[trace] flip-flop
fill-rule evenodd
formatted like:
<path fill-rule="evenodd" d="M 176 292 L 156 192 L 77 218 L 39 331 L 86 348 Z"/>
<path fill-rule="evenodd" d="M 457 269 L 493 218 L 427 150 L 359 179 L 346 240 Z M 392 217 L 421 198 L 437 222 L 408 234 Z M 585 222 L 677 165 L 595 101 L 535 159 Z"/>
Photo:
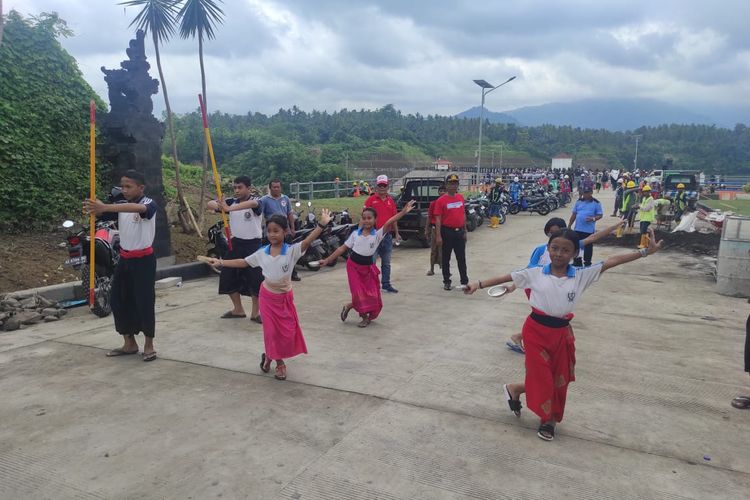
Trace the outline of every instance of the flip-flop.
<path fill-rule="evenodd" d="M 270 371 L 270 359 L 267 366 L 266 363 L 267 359 L 265 353 L 262 353 L 261 358 L 260 368 L 262 372 L 267 373 L 271 372 Z"/>
<path fill-rule="evenodd" d="M 740 409 L 750 409 L 750 396 L 738 396 L 731 401 L 731 405 L 735 408 Z"/>
<path fill-rule="evenodd" d="M 278 380 L 286 380 L 287 376 L 286 375 L 286 365 L 281 365 L 276 367 L 275 373 L 274 377 Z"/>
<path fill-rule="evenodd" d="M 263 323 L 262 319 L 260 315 L 257 316 L 253 318 L 250 318 L 251 321 L 256 323 L 261 324 Z"/>
<path fill-rule="evenodd" d="M 522 346 L 511 341 L 507 341 L 506 344 L 507 347 L 514 352 L 522 354 L 526 354 Z"/>
<path fill-rule="evenodd" d="M 509 405 L 510 409 L 516 417 L 520 417 L 522 406 L 520 400 L 514 400 L 508 389 L 507 384 L 503 384 L 503 388 L 506 399 Z"/>
<path fill-rule="evenodd" d="M 351 308 L 345 305 L 346 306 L 343 306 L 340 316 L 340 318 L 342 322 L 345 322 L 348 316 L 348 314 L 351 309 Z"/>
<path fill-rule="evenodd" d="M 144 362 L 149 362 L 154 360 L 157 359 L 157 353 L 158 352 L 154 351 L 150 353 L 147 353 L 149 354 L 144 353 L 142 358 Z"/>
<path fill-rule="evenodd" d="M 220 318 L 225 319 L 233 319 L 246 318 L 246 314 L 233 314 L 232 311 L 227 311 L 227 312 L 220 316 Z"/>
<path fill-rule="evenodd" d="M 121 348 L 116 348 L 106 353 L 106 357 L 116 357 L 121 356 L 138 354 L 140 350 L 136 349 L 135 351 L 125 351 Z"/>
<path fill-rule="evenodd" d="M 547 441 L 552 441 L 554 438 L 555 430 L 555 426 L 548 424 L 543 424 L 539 426 L 537 435 L 541 439 Z"/>

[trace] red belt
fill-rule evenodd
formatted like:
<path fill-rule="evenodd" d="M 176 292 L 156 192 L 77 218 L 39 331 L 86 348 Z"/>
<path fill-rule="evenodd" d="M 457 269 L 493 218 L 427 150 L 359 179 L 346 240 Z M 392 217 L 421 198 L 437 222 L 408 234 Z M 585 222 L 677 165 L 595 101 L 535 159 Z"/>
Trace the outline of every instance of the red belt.
<path fill-rule="evenodd" d="M 129 250 L 121 249 L 120 254 L 121 258 L 128 259 L 139 258 L 154 254 L 153 253 L 153 247 L 147 247 L 147 248 L 136 250 Z"/>

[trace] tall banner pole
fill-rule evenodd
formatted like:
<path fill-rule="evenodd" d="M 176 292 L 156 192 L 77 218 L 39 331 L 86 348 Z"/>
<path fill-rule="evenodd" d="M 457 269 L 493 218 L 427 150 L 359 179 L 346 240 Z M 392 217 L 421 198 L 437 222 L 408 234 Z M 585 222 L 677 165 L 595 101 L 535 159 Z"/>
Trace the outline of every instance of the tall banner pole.
<path fill-rule="evenodd" d="M 95 245 L 96 219 L 94 214 L 90 212 L 89 220 L 89 306 L 93 308 L 95 297 Z M 90 200 L 93 202 L 96 198 L 96 177 L 95 154 L 95 139 L 96 106 L 94 100 L 90 100 Z"/>
<path fill-rule="evenodd" d="M 220 179 L 217 168 L 208 124 L 207 115 L 203 99 L 200 93 L 198 97 L 201 110 L 205 137 L 212 166 L 214 182 L 219 200 L 223 200 L 223 197 L 220 184 Z M 222 217 L 229 250 L 232 250 L 231 235 L 229 224 L 226 213 L 222 206 L 221 211 Z"/>

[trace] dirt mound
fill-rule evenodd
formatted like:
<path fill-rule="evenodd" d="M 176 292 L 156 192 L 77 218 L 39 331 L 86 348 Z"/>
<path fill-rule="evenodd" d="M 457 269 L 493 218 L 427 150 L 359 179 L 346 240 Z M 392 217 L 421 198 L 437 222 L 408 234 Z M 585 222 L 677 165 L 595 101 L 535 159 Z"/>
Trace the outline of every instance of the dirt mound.
<path fill-rule="evenodd" d="M 720 238 L 720 234 L 707 234 L 696 232 L 691 233 L 681 232 L 674 233 L 656 231 L 657 240 L 664 240 L 663 249 L 704 256 L 717 257 L 718 253 Z M 640 241 L 640 234 L 636 233 L 632 234 L 626 234 L 621 238 L 610 237 L 598 243 L 599 245 L 608 246 L 617 246 L 631 248 L 637 248 Z"/>

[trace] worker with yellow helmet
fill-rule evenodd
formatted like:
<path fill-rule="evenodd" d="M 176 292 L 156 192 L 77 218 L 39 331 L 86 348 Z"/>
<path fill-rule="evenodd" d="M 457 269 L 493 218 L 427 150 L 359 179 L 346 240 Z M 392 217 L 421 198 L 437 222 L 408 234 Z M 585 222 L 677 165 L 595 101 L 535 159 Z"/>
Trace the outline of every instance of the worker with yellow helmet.
<path fill-rule="evenodd" d="M 632 232 L 634 224 L 636 209 L 635 207 L 637 202 L 637 193 L 639 189 L 633 180 L 628 180 L 623 191 L 622 203 L 620 209 L 621 217 L 628 222 L 627 232 Z"/>
<path fill-rule="evenodd" d="M 673 203 L 675 221 L 679 222 L 687 206 L 687 195 L 685 191 L 685 186 L 683 183 L 679 183 L 676 187 L 677 187 L 677 191 L 672 198 L 672 205 Z"/>
<path fill-rule="evenodd" d="M 641 196 L 636 208 L 638 208 L 640 216 L 640 243 L 638 248 L 647 248 L 649 242 L 648 229 L 652 222 L 654 222 L 656 215 L 656 207 L 651 192 L 651 187 L 647 184 L 641 188 Z"/>
<path fill-rule="evenodd" d="M 490 203 L 489 209 L 490 223 L 489 227 L 494 229 L 499 227 L 500 222 L 501 224 L 501 206 L 503 199 L 503 194 L 505 190 L 501 177 L 499 177 L 495 179 L 495 184 L 491 189 L 488 196 Z M 504 218 L 502 220 L 504 223 Z"/>

